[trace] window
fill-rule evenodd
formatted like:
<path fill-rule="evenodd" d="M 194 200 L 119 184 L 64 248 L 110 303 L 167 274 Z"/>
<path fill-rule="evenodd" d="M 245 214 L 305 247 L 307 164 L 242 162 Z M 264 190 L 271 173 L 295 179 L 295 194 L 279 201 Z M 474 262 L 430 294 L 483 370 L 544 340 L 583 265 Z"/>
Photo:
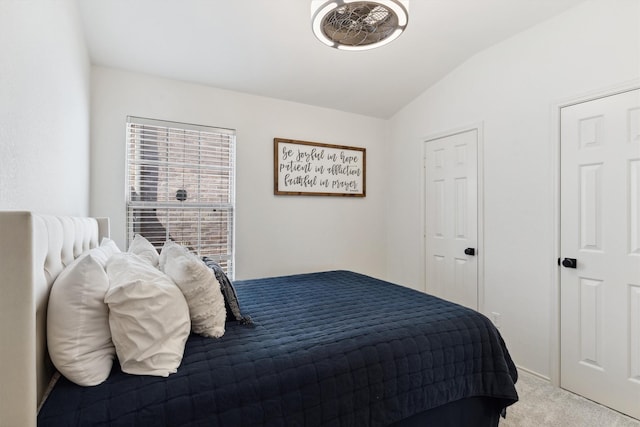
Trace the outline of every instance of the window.
<path fill-rule="evenodd" d="M 127 166 L 126 189 L 127 223 L 127 244 L 130 244 L 136 234 L 141 234 L 159 250 L 168 238 L 183 245 L 200 256 L 207 256 L 219 263 L 230 277 L 234 278 L 234 222 L 235 200 L 235 131 L 212 127 L 148 119 L 129 116 L 127 120 Z"/>

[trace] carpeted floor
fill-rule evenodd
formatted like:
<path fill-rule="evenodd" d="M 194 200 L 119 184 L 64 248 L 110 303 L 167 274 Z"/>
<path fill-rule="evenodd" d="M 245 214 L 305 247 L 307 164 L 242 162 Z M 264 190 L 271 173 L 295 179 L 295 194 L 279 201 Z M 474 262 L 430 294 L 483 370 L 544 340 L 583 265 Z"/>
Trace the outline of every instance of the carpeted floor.
<path fill-rule="evenodd" d="M 519 370 L 519 379 L 516 386 L 521 400 L 507 409 L 506 419 L 501 419 L 499 427 L 640 427 L 640 421 L 626 416 L 574 394 L 553 386 L 549 382 L 528 373 Z"/>

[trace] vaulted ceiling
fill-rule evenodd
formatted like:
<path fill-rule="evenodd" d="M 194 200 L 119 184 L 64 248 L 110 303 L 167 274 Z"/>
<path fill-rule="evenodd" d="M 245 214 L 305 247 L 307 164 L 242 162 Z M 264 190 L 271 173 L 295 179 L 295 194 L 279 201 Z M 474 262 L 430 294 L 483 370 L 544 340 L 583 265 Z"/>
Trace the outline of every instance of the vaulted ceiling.
<path fill-rule="evenodd" d="M 236 91 L 383 118 L 389 117 L 474 54 L 568 9 L 586 0 L 409 0 L 409 23 L 405 33 L 389 45 L 368 51 L 348 52 L 330 48 L 319 42 L 311 32 L 310 0 L 78 0 L 91 60 L 94 64 L 139 72 Z"/>

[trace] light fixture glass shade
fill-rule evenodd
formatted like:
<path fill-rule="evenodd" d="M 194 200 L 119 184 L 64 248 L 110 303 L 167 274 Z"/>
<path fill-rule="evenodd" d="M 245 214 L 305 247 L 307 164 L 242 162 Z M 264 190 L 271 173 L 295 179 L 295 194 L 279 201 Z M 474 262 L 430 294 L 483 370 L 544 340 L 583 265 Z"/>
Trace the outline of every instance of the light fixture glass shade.
<path fill-rule="evenodd" d="M 365 50 L 385 45 L 399 37 L 405 29 L 408 23 L 408 0 L 312 0 L 311 7 L 312 30 L 317 38 L 326 45 L 335 48 L 345 50 Z"/>

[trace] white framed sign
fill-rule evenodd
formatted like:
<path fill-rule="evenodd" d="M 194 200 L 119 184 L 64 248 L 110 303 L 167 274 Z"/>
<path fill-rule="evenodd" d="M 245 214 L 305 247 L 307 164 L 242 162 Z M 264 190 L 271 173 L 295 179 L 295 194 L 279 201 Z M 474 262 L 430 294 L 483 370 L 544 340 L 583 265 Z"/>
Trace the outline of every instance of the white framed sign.
<path fill-rule="evenodd" d="M 319 143 L 278 138 L 274 138 L 274 195 L 304 195 L 329 196 L 366 197 L 366 149 L 364 148 Z"/>

